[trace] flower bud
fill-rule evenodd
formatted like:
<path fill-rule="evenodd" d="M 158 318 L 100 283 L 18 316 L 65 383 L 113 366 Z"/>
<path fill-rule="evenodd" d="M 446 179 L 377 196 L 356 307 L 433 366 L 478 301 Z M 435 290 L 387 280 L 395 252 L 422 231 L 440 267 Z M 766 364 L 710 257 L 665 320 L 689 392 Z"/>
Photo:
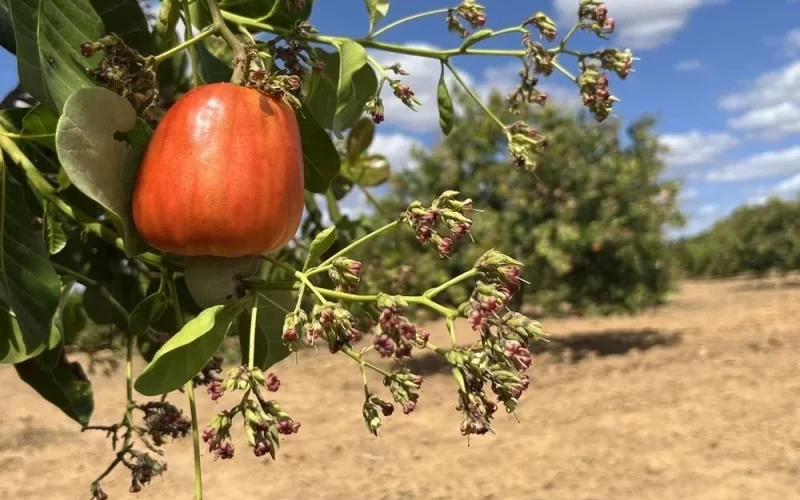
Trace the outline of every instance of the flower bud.
<path fill-rule="evenodd" d="M 266 388 L 271 392 L 276 392 L 279 390 L 281 383 L 278 377 L 273 373 L 269 373 L 266 378 L 265 383 Z"/>

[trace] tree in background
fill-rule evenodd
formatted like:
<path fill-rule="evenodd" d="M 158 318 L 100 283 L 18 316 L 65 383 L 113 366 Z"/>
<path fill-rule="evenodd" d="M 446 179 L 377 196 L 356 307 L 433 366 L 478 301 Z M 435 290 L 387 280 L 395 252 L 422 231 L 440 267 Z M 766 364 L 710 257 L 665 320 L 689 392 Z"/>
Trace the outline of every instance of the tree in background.
<path fill-rule="evenodd" d="M 490 110 L 504 120 L 527 119 L 549 138 L 549 147 L 541 158 L 534 175 L 510 167 L 503 153 L 505 136 L 478 106 L 464 94 L 456 96 L 463 114 L 458 127 L 429 153 L 414 151 L 418 167 L 395 175 L 390 193 L 381 202 L 383 213 L 394 213 L 415 199 L 424 200 L 447 189 L 457 190 L 484 211 L 477 214 L 471 234 L 481 248 L 493 247 L 523 262 L 526 268 L 525 301 L 548 313 L 572 311 L 608 313 L 634 310 L 662 302 L 672 288 L 674 273 L 665 230 L 684 223 L 675 201 L 680 184 L 659 180 L 665 165 L 657 157 L 660 147 L 651 130 L 653 119 L 640 119 L 626 129 L 630 144 L 622 145 L 619 121 L 596 124 L 590 117 L 553 106 L 524 110 L 524 116 L 513 116 L 501 95 L 495 93 L 489 101 Z M 421 291 L 442 280 L 462 273 L 478 256 L 473 246 L 465 246 L 443 263 L 411 237 L 381 242 L 363 250 L 368 280 L 377 287 Z M 451 287 L 449 299 L 457 305 L 469 295 L 468 287 Z M 411 266 L 408 254 L 416 254 Z"/>
<path fill-rule="evenodd" d="M 728 277 L 744 273 L 752 273 L 759 277 L 771 271 L 786 272 L 800 268 L 800 200 L 787 201 L 774 198 L 762 205 L 743 206 L 699 235 L 682 239 L 675 243 L 675 252 L 682 268 L 688 277 Z"/>

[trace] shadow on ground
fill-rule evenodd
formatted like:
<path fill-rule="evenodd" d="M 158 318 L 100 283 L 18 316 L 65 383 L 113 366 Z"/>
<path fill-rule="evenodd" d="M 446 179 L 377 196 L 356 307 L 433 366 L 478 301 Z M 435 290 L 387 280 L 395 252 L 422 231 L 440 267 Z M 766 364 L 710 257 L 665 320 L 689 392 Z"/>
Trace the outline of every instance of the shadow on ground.
<path fill-rule="evenodd" d="M 682 336 L 680 332 L 671 333 L 663 332 L 653 329 L 638 329 L 636 330 L 610 330 L 586 333 L 575 333 L 551 338 L 547 341 L 540 341 L 531 346 L 531 353 L 535 356 L 550 354 L 555 362 L 575 364 L 590 356 L 602 356 L 624 355 L 635 349 L 639 351 L 645 351 L 657 346 L 675 346 L 681 342 Z M 413 372 L 424 376 L 439 373 L 449 373 L 450 369 L 443 357 L 431 353 L 411 359 L 403 364 Z"/>

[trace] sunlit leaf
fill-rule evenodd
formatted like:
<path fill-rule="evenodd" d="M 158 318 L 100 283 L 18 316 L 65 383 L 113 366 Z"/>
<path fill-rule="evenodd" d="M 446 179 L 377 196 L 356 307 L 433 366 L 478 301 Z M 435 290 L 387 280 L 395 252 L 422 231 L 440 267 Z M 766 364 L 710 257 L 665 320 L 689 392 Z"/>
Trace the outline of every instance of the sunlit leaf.
<path fill-rule="evenodd" d="M 177 390 L 196 375 L 215 354 L 227 335 L 233 323 L 244 307 L 244 302 L 240 300 L 224 306 L 219 305 L 204 310 L 200 315 L 189 322 L 174 336 L 163 345 L 135 381 L 135 389 L 145 396 L 154 396 Z"/>
<path fill-rule="evenodd" d="M 132 193 L 139 162 L 144 150 L 140 148 L 134 148 L 114 137 L 115 132 L 129 132 L 137 123 L 136 111 L 126 99 L 104 88 L 88 88 L 75 92 L 68 100 L 58 124 L 56 136 L 56 143 L 59 160 L 74 186 L 109 211 L 113 221 L 124 237 L 126 254 L 131 257 L 148 250 L 134 226 L 131 210 Z"/>
<path fill-rule="evenodd" d="M 365 2 L 369 17 L 369 32 L 373 31 L 375 25 L 383 19 L 388 13 L 390 5 L 388 0 L 365 0 Z"/>
<path fill-rule="evenodd" d="M 44 204 L 43 230 L 47 249 L 49 254 L 53 255 L 57 254 L 63 250 L 67 243 L 67 236 L 59 219 L 59 215 L 58 209 L 53 206 L 51 202 L 45 201 Z"/>
<path fill-rule="evenodd" d="M 158 292 L 148 296 L 139 303 L 131 312 L 129 319 L 129 331 L 131 335 L 138 336 L 144 335 L 148 330 L 151 324 L 159 319 L 166 311 L 168 307 L 169 301 L 166 295 L 162 292 Z"/>
<path fill-rule="evenodd" d="M 352 181 L 364 187 L 374 187 L 383 184 L 389 177 L 391 173 L 390 165 L 387 158 L 382 155 L 370 155 L 368 156 L 363 156 L 354 163 L 345 163 L 342 168 L 343 175 Z"/>
<path fill-rule="evenodd" d="M 103 23 L 88 0 L 9 0 L 15 32 L 18 72 L 20 81 L 25 89 L 38 100 L 47 104 L 53 111 L 60 113 L 69 97 L 78 89 L 96 86 L 87 73 L 100 59 L 100 54 L 88 59 L 81 56 L 80 47 L 85 42 L 99 39 L 104 33 Z"/>
<path fill-rule="evenodd" d="M 305 263 L 304 270 L 315 264 L 318 259 L 331 247 L 336 240 L 336 226 L 330 226 L 317 234 L 313 241 L 311 242 Z"/>

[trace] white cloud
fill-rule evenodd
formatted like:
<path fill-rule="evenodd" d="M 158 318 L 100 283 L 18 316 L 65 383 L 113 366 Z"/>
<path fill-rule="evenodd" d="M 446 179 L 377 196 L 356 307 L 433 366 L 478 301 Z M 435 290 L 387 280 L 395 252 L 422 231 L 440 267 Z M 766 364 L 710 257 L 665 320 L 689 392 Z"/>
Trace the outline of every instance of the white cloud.
<path fill-rule="evenodd" d="M 385 111 L 386 121 L 396 127 L 417 132 L 424 132 L 438 128 L 438 118 L 437 89 L 441 67 L 440 62 L 434 59 L 375 51 L 369 53 L 381 64 L 386 66 L 396 63 L 400 63 L 401 67 L 410 74 L 405 76 L 389 73 L 391 78 L 400 80 L 410 86 L 416 97 L 421 103 L 415 111 L 411 110 L 396 97 L 389 86 L 384 86 L 382 95 Z M 436 49 L 438 48 L 426 43 L 413 42 L 406 45 L 418 48 Z M 466 72 L 460 69 L 459 73 L 468 85 L 474 85 L 474 79 Z M 447 70 L 445 79 L 451 89 L 458 84 Z"/>
<path fill-rule="evenodd" d="M 707 180 L 717 182 L 733 182 L 766 177 L 790 174 L 800 172 L 800 145 L 786 149 L 760 153 L 722 168 L 710 171 L 707 176 Z"/>
<path fill-rule="evenodd" d="M 800 64 L 800 58 L 779 69 L 761 74 L 744 90 L 723 96 L 719 102 L 720 108 L 739 115 L 728 120 L 728 126 L 736 129 L 751 131 L 764 138 L 776 139 L 800 132 Z"/>
<path fill-rule="evenodd" d="M 475 90 L 482 99 L 487 100 L 493 90 L 499 90 L 505 97 L 520 84 L 519 72 L 522 68 L 521 63 L 512 63 L 501 66 L 489 66 L 483 72 L 481 82 Z M 576 86 L 559 73 L 554 73 L 551 77 L 541 77 L 537 86 L 539 90 L 548 94 L 547 103 L 551 103 L 571 109 L 576 110 L 582 107 L 580 95 Z"/>
<path fill-rule="evenodd" d="M 678 197 L 679 202 L 687 202 L 696 199 L 699 195 L 698 190 L 693 188 L 687 188 L 689 189 L 684 189 L 679 192 Z"/>
<path fill-rule="evenodd" d="M 783 49 L 786 55 L 790 57 L 794 57 L 800 54 L 800 27 L 795 29 L 791 30 L 784 36 L 783 41 Z"/>
<path fill-rule="evenodd" d="M 705 66 L 702 61 L 695 59 L 686 60 L 680 61 L 674 67 L 676 71 L 686 72 L 695 71 L 701 69 Z"/>
<path fill-rule="evenodd" d="M 720 207 L 716 204 L 707 204 L 702 206 L 698 209 L 697 213 L 702 216 L 707 216 L 712 215 L 719 211 Z"/>
<path fill-rule="evenodd" d="M 610 17 L 615 18 L 617 31 L 622 42 L 634 49 L 652 49 L 669 42 L 675 34 L 685 26 L 693 10 L 705 6 L 723 3 L 727 0 L 659 0 L 655 1 L 639 0 L 606 0 Z M 554 4 L 562 20 L 570 23 L 576 21 L 578 0 L 554 0 Z"/>
<path fill-rule="evenodd" d="M 705 164 L 715 160 L 727 151 L 738 144 L 738 139 L 727 133 L 705 133 L 698 130 L 694 130 L 681 134 L 665 134 L 660 137 L 660 142 L 669 148 L 669 152 L 665 155 L 665 161 L 671 166 L 684 167 Z"/>
<path fill-rule="evenodd" d="M 389 161 L 393 172 L 416 168 L 416 161 L 410 157 L 412 149 L 416 146 L 421 146 L 420 142 L 411 136 L 400 133 L 395 133 L 389 134 L 377 133 L 369 149 L 369 153 L 384 155 Z"/>

